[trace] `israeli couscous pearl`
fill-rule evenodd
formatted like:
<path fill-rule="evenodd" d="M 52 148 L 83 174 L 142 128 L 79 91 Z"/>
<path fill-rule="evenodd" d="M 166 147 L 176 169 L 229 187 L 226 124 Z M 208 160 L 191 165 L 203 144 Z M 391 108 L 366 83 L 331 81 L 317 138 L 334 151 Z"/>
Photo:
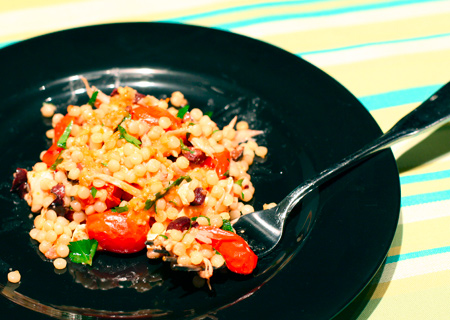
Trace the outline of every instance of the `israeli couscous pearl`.
<path fill-rule="evenodd" d="M 56 107 L 52 104 L 46 103 L 44 103 L 40 110 L 42 115 L 45 117 L 51 117 L 53 116 L 55 111 L 56 111 Z"/>
<path fill-rule="evenodd" d="M 17 271 L 12 271 L 8 273 L 7 277 L 9 282 L 12 283 L 16 283 L 20 282 L 21 278 L 21 276 L 20 272 L 16 270 Z"/>
<path fill-rule="evenodd" d="M 60 270 L 66 268 L 67 264 L 67 261 L 66 260 L 61 258 L 58 258 L 53 261 L 53 264 L 55 268 L 56 269 Z"/>

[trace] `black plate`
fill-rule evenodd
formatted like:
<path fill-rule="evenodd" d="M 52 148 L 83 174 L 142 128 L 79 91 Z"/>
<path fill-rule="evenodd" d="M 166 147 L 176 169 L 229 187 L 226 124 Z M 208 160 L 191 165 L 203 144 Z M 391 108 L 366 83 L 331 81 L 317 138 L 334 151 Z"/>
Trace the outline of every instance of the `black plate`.
<path fill-rule="evenodd" d="M 251 171 L 257 192 L 253 204 L 259 210 L 265 202 L 277 202 L 301 181 L 310 177 L 380 134 L 379 127 L 358 100 L 333 79 L 315 67 L 293 55 L 273 46 L 235 34 L 204 28 L 183 25 L 154 23 L 128 23 L 89 27 L 59 32 L 25 41 L 0 50 L 0 66 L 3 76 L 0 92 L 0 141 L 2 153 L 0 204 L 0 280 L 2 315 L 7 318 L 38 318 L 43 316 L 17 305 L 56 317 L 67 318 L 74 314 L 97 316 L 183 318 L 192 318 L 209 313 L 223 319 L 249 318 L 272 319 L 282 314 L 285 319 L 329 319 L 350 303 L 372 278 L 382 263 L 393 238 L 399 215 L 400 197 L 397 167 L 391 152 L 384 151 L 338 178 L 320 188 L 295 210 L 287 224 L 287 232 L 276 252 L 261 260 L 254 274 L 246 277 L 220 272 L 212 280 L 213 291 L 192 288 L 192 274 L 171 271 L 163 262 L 149 262 L 143 254 L 127 257 L 99 254 L 92 268 L 71 264 L 63 275 L 56 273 L 50 262 L 44 262 L 27 234 L 32 225 L 27 204 L 8 192 L 16 166 L 30 168 L 38 159 L 39 153 L 49 145 L 45 135 L 49 121 L 41 117 L 39 109 L 44 100 L 60 106 L 86 103 L 87 98 L 78 76 L 83 75 L 108 94 L 117 84 L 133 86 L 141 92 L 164 96 L 175 90 L 183 91 L 192 105 L 213 113 L 212 119 L 223 125 L 236 114 L 249 122 L 252 127 L 264 129 L 265 133 L 257 142 L 270 148 L 267 159 L 257 162 Z M 19 286 L 7 285 L 6 276 L 10 269 L 19 269 L 23 277 Z"/>

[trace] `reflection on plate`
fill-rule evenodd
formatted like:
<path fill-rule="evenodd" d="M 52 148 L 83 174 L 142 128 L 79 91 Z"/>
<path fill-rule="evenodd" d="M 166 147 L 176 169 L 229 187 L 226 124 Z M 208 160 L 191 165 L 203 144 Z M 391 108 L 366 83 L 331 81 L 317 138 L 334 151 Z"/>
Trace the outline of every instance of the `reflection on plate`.
<path fill-rule="evenodd" d="M 129 85 L 144 93 L 162 96 L 176 90 L 182 91 L 193 106 L 213 112 L 213 119 L 221 127 L 236 114 L 255 128 L 264 128 L 266 134 L 257 142 L 267 146 L 270 152 L 264 163 L 256 163 L 251 172 L 256 190 L 253 206 L 259 210 L 264 202 L 280 200 L 302 180 L 312 176 L 323 168 L 359 147 L 380 133 L 376 123 L 354 97 L 327 75 L 299 58 L 262 42 L 217 30 L 181 25 L 154 23 L 131 23 L 88 27 L 60 32 L 32 39 L 0 50 L 0 64 L 9 81 L 0 88 L 0 130 L 5 160 L 0 170 L 1 193 L 0 241 L 11 244 L 0 248 L 0 286 L 3 295 L 14 303 L 1 299 L 7 315 L 39 315 L 18 305 L 59 318 L 69 318 L 75 314 L 124 318 L 154 316 L 177 319 L 213 314 L 221 319 L 233 318 L 238 314 L 267 318 L 277 316 L 282 302 L 286 318 L 330 319 L 363 289 L 382 263 L 393 237 L 399 213 L 399 181 L 394 159 L 389 151 L 381 153 L 319 189 L 295 209 L 286 226 L 286 234 L 275 252 L 261 260 L 253 275 L 241 276 L 223 271 L 212 278 L 212 291 L 192 285 L 192 275 L 173 271 L 162 262 L 149 262 L 143 254 L 128 257 L 100 254 L 91 267 L 70 264 L 66 272 L 56 275 L 50 263 L 43 262 L 36 253 L 36 245 L 29 239 L 28 232 L 32 225 L 28 207 L 8 192 L 15 167 L 29 167 L 37 160 L 35 155 L 47 147 L 44 133 L 48 125 L 40 115 L 39 109 L 43 101 L 50 101 L 58 106 L 84 103 L 86 98 L 79 76 L 84 76 L 99 89 L 109 92 L 117 85 Z M 23 275 L 20 285 L 15 287 L 5 283 L 9 268 L 19 269 Z"/>

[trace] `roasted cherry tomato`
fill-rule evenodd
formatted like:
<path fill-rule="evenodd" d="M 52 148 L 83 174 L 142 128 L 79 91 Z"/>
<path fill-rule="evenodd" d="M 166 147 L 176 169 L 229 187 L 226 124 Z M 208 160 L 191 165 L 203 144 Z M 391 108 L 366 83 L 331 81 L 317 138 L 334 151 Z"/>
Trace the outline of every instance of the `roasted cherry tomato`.
<path fill-rule="evenodd" d="M 170 127 L 173 130 L 179 127 L 181 123 L 181 119 L 175 117 L 168 111 L 159 107 L 155 106 L 139 106 L 139 107 L 132 109 L 130 112 L 133 120 L 142 120 L 146 121 L 150 125 L 158 125 L 160 117 L 168 117 L 172 123 Z"/>
<path fill-rule="evenodd" d="M 210 226 L 197 226 L 198 229 L 206 231 L 213 236 L 208 237 L 212 241 L 211 246 L 222 255 L 225 260 L 227 266 L 230 271 L 240 274 L 248 274 L 252 273 L 256 266 L 258 258 L 243 238 L 232 232 L 223 230 L 219 228 Z M 201 241 L 197 239 L 197 241 Z"/>
<path fill-rule="evenodd" d="M 214 153 L 214 158 L 210 157 L 209 157 L 203 162 L 203 166 L 210 168 L 215 170 L 219 178 L 219 179 L 227 177 L 226 176 L 226 174 L 229 169 L 230 161 L 230 152 L 226 149 L 222 152 L 218 153 Z"/>
<path fill-rule="evenodd" d="M 130 218 L 127 213 L 116 213 L 109 210 L 104 212 L 92 214 L 87 216 L 86 225 L 86 229 L 90 239 L 96 239 L 103 250 L 119 253 L 132 253 L 140 251 L 145 248 L 146 237 L 150 228 L 147 220 L 138 217 Z M 138 225 L 138 221 L 144 223 Z"/>

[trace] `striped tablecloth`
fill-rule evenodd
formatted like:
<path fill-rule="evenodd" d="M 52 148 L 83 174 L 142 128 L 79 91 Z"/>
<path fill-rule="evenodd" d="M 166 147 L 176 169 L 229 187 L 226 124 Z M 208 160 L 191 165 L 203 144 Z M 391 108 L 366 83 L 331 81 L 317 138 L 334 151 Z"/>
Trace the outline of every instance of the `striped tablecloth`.
<path fill-rule="evenodd" d="M 259 39 L 283 48 L 318 66 L 348 88 L 370 112 L 384 131 L 441 86 L 450 80 L 450 0 L 301 0 L 282 1 L 260 0 L 170 0 L 163 1 L 145 0 L 38 0 L 6 1 L 0 2 L 0 47 L 38 35 L 64 29 L 93 24 L 136 21 L 170 21 L 219 28 Z M 399 226 L 384 267 L 363 294 L 337 318 L 342 319 L 450 319 L 450 126 L 445 126 L 423 140 L 415 140 L 394 149 L 400 172 L 402 195 L 402 209 Z"/>

